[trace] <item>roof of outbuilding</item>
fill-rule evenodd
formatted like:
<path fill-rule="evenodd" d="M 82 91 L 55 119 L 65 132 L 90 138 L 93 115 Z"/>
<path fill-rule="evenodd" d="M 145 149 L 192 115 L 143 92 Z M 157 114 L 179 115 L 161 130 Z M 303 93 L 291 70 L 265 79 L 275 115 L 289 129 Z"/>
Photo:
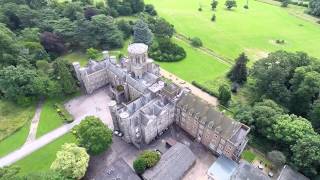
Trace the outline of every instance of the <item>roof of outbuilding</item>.
<path fill-rule="evenodd" d="M 271 180 L 267 175 L 262 172 L 264 171 L 262 171 L 245 161 L 241 161 L 238 167 L 231 177 L 230 180 Z"/>
<path fill-rule="evenodd" d="M 286 165 L 285 165 L 281 171 L 281 172 L 277 180 L 308 180 L 310 179 L 306 177 L 300 173 L 292 169 L 290 166 Z"/>

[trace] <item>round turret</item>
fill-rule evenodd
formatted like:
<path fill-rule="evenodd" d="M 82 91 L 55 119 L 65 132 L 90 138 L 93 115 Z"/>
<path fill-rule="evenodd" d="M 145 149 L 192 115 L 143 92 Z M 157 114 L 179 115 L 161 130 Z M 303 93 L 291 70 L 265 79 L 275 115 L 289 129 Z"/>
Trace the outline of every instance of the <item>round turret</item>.
<path fill-rule="evenodd" d="M 147 63 L 148 57 L 148 46 L 142 43 L 136 43 L 129 45 L 128 50 L 129 62 L 129 66 L 128 68 L 130 72 L 133 72 L 135 77 L 140 78 L 141 78 L 144 73 L 146 69 L 145 67 Z"/>

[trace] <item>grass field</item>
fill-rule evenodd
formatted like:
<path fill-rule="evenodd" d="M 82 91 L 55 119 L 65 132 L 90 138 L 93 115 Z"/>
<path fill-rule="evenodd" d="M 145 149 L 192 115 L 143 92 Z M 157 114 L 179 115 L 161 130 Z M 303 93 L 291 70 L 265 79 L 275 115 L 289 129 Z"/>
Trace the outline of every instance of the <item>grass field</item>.
<path fill-rule="evenodd" d="M 208 55 L 196 48 L 194 48 L 190 45 L 182 41 L 175 39 L 174 41 L 178 44 L 184 48 L 187 53 L 187 57 L 183 60 L 178 62 L 171 63 L 163 62 L 155 62 L 163 68 L 170 72 L 171 72 L 183 79 L 189 82 L 195 80 L 198 82 L 203 83 L 209 80 L 218 78 L 222 76 L 229 70 L 229 66 L 221 62 L 209 55 Z"/>
<path fill-rule="evenodd" d="M 57 151 L 59 151 L 61 147 L 64 143 L 68 143 L 75 142 L 75 138 L 71 134 L 67 134 L 50 143 L 37 151 L 36 151 L 31 154 L 23 159 L 15 163 L 14 165 L 18 166 L 21 168 L 20 175 L 23 175 L 34 172 L 39 172 L 49 170 L 50 167 L 56 156 Z"/>
<path fill-rule="evenodd" d="M 264 56 L 269 52 L 281 49 L 292 51 L 304 51 L 315 57 L 320 57 L 320 25 L 302 19 L 294 16 L 282 8 L 257 1 L 249 1 L 249 10 L 244 9 L 245 0 L 237 0 L 238 7 L 231 11 L 226 10 L 224 4 L 225 0 L 219 0 L 217 11 L 213 12 L 210 5 L 211 0 L 160 0 L 145 0 L 146 3 L 154 4 L 159 14 L 173 24 L 176 28 L 177 32 L 189 37 L 197 37 L 201 38 L 205 46 L 213 50 L 222 56 L 234 59 L 240 53 L 244 51 L 248 54 L 250 58 L 256 60 Z M 278 39 L 286 41 L 285 45 L 279 45 L 274 42 Z M 211 22 L 212 13 L 215 13 L 217 18 L 216 22 Z M 201 3 L 203 10 L 202 12 L 197 11 Z"/>

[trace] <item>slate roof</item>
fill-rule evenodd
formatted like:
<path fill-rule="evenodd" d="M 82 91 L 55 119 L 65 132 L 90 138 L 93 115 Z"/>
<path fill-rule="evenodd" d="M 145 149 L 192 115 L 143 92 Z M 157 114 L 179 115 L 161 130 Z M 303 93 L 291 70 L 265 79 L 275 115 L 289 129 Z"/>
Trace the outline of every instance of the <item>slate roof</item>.
<path fill-rule="evenodd" d="M 138 54 L 142 54 L 147 52 L 148 50 L 148 46 L 142 43 L 134 43 L 130 45 L 129 44 L 128 51 L 129 53 Z"/>
<path fill-rule="evenodd" d="M 306 177 L 300 173 L 292 169 L 290 166 L 286 165 L 285 165 L 282 170 L 277 180 L 308 180 L 310 179 Z"/>
<path fill-rule="evenodd" d="M 149 169 L 142 175 L 145 180 L 181 180 L 186 173 L 194 164 L 196 160 L 196 157 L 190 149 L 185 145 L 181 143 L 178 143 L 173 146 L 166 152 L 162 155 L 160 160 L 155 167 Z"/>
<path fill-rule="evenodd" d="M 98 71 L 103 69 L 106 68 L 106 63 L 103 61 L 99 62 L 92 60 L 90 60 L 88 64 L 86 69 L 87 73 L 87 74 L 91 74 Z"/>
<path fill-rule="evenodd" d="M 182 95 L 181 99 L 178 103 L 177 105 L 183 108 L 187 106 L 187 112 L 193 112 L 191 113 L 199 117 L 199 122 L 205 124 L 206 127 L 213 129 L 214 129 L 221 134 L 220 135 L 226 139 L 230 139 L 232 136 L 234 134 L 239 130 L 242 124 L 229 118 L 222 113 L 218 111 L 212 106 L 203 100 L 196 96 L 191 93 L 187 93 L 183 95 Z"/>
<path fill-rule="evenodd" d="M 241 161 L 238 167 L 231 177 L 230 180 L 271 180 L 270 178 L 259 169 L 245 161 Z"/>

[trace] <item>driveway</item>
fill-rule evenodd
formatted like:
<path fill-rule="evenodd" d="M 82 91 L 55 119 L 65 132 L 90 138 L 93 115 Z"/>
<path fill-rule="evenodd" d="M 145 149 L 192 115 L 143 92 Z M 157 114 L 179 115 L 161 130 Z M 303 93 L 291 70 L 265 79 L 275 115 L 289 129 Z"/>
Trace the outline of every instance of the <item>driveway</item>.
<path fill-rule="evenodd" d="M 84 96 L 80 96 L 73 99 L 67 102 L 65 105 L 66 108 L 71 114 L 76 119 L 82 118 L 88 116 L 95 116 L 101 119 L 104 123 L 108 125 L 109 128 L 113 129 L 113 125 L 110 113 L 108 107 L 108 105 L 111 100 L 111 99 L 108 94 L 108 87 L 104 87 L 94 92 L 93 94 Z"/>

